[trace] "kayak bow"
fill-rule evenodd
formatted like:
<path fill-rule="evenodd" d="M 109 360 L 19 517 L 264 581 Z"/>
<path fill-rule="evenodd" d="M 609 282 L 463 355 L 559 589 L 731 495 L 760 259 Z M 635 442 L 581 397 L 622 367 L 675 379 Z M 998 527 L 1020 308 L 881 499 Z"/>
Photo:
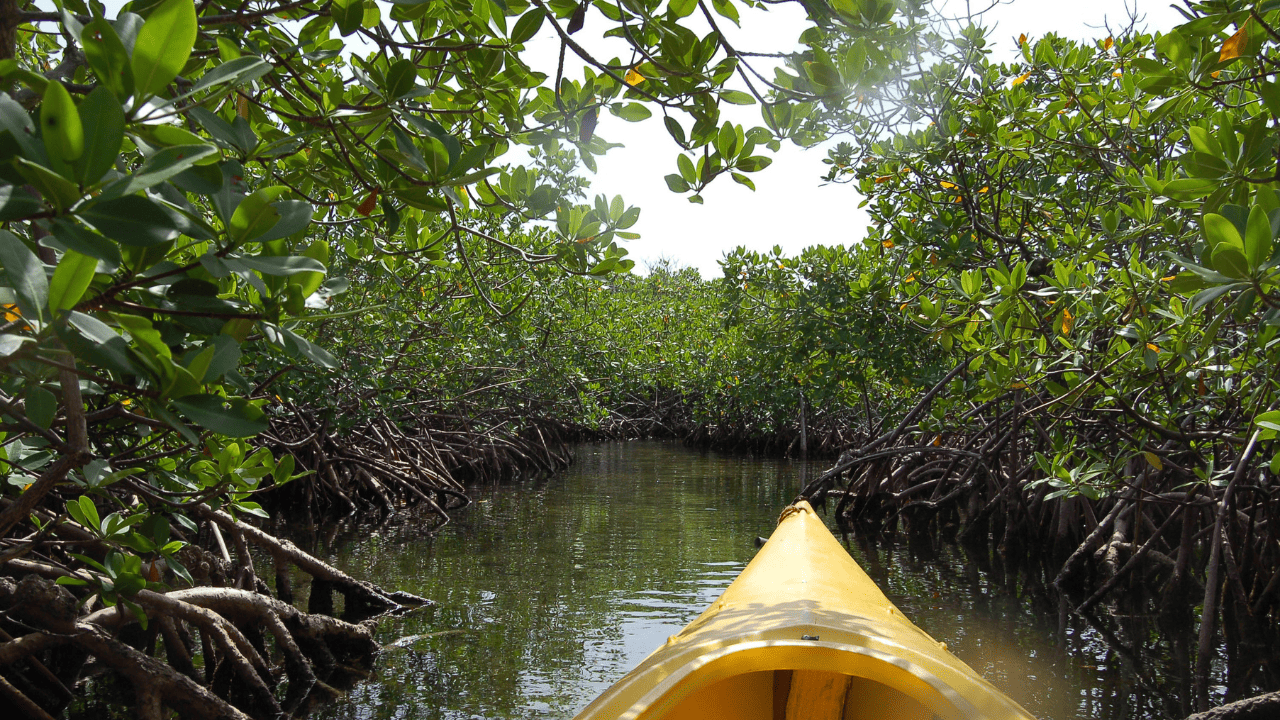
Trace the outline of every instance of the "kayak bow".
<path fill-rule="evenodd" d="M 1029 714 L 911 622 L 886 597 L 833 536 L 807 502 L 801 501 L 785 510 L 773 535 L 741 574 L 706 611 L 583 710 L 575 720 L 865 720 L 892 718 L 904 720 L 1030 720 Z"/>

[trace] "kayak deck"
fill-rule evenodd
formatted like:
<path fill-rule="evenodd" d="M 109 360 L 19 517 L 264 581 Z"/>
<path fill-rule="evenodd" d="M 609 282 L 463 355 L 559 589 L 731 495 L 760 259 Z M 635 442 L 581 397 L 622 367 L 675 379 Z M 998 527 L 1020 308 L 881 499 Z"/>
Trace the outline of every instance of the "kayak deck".
<path fill-rule="evenodd" d="M 881 718 L 1028 720 L 1030 715 L 903 616 L 842 547 L 806 502 L 787 508 L 775 532 L 744 571 L 706 611 L 582 711 L 575 720 L 706 720 L 713 717 L 749 720 L 877 720 Z"/>
<path fill-rule="evenodd" d="M 715 682 L 686 697 L 662 717 L 666 720 L 706 720 L 710 718 L 735 718 L 743 720 L 781 720 L 786 719 L 821 720 L 930 720 L 937 716 L 930 708 L 898 690 L 870 679 L 823 671 L 805 670 L 774 670 L 741 674 Z"/>

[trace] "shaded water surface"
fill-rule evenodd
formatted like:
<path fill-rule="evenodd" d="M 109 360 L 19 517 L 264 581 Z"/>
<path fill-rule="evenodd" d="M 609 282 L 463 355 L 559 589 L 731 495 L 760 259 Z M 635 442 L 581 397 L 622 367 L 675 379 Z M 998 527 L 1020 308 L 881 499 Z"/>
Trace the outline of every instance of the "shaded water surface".
<path fill-rule="evenodd" d="M 612 443 L 579 447 L 575 466 L 550 480 L 472 489 L 476 503 L 435 535 L 426 532 L 427 519 L 405 514 L 382 526 L 357 526 L 326 539 L 328 558 L 356 576 L 428 597 L 440 604 L 434 612 L 383 620 L 376 631 L 386 649 L 377 659 L 373 677 L 317 713 L 323 718 L 419 718 L 440 720 L 530 718 L 567 719 L 703 610 L 733 579 L 755 553 L 754 538 L 770 535 L 778 514 L 818 465 L 724 457 L 660 443 Z M 1027 593 L 1014 581 L 949 547 L 938 551 L 882 541 L 877 548 L 854 541 L 849 550 L 907 616 L 1040 718 L 1158 718 L 1163 700 L 1140 687 L 1176 682 L 1149 669 L 1137 676 L 1121 661 L 1098 631 L 1073 618 L 1061 622 L 1054 607 L 1014 596 Z"/>

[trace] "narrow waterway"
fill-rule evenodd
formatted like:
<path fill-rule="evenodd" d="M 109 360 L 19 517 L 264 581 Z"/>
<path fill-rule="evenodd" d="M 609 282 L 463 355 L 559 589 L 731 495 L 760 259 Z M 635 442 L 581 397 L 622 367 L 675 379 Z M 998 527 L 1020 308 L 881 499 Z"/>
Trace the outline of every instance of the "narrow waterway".
<path fill-rule="evenodd" d="M 322 718 L 567 719 L 710 604 L 755 554 L 755 537 L 769 535 L 779 512 L 796 493 L 804 477 L 826 465 L 717 456 L 663 443 L 611 443 L 579 447 L 573 468 L 549 480 L 474 489 L 475 504 L 433 536 L 414 515 L 403 515 L 382 526 L 353 526 L 319 540 L 319 550 L 354 575 L 430 598 L 440 604 L 433 612 L 383 620 L 376 631 L 385 647 L 370 678 L 316 713 Z M 1041 719 L 1180 717 L 1165 692 L 1179 683 L 1163 671 L 1159 658 L 1125 664 L 1097 629 L 1024 597 L 1018 583 L 953 548 L 932 549 L 882 541 L 877 547 L 851 542 L 850 550 L 898 606 L 919 625 Z"/>

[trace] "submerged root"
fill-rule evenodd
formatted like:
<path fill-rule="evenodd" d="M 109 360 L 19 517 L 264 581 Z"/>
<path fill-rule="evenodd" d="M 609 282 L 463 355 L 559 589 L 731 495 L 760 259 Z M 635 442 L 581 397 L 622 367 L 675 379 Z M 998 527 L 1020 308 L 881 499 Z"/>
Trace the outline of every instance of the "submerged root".
<path fill-rule="evenodd" d="M 330 697 L 336 692 L 325 683 L 334 671 L 367 661 L 378 648 L 369 626 L 300 610 L 289 602 L 249 588 L 204 586 L 161 592 L 143 589 L 128 596 L 135 610 L 119 605 L 104 608 L 87 585 L 70 588 L 53 582 L 59 579 L 96 580 L 91 570 L 70 570 L 53 559 L 10 558 L 0 571 L 0 661 L 0 698 L 27 717 L 45 718 L 58 715 L 71 695 L 66 689 L 82 678 L 86 659 L 93 658 L 133 686 L 139 718 L 162 718 L 167 707 L 189 718 L 277 718 L 293 716 L 310 696 Z M 349 576 L 285 541 L 221 512 L 199 506 L 197 515 L 271 554 L 282 573 L 297 567 L 313 577 L 313 594 L 343 593 L 348 614 L 382 613 L 428 602 L 406 593 L 389 592 Z M 191 545 L 192 555 L 219 570 L 204 577 L 236 577 L 249 584 L 247 568 Z M 281 698 L 280 679 L 288 679 L 288 692 Z M 206 668 L 202 675 L 197 669 L 197 659 Z"/>

